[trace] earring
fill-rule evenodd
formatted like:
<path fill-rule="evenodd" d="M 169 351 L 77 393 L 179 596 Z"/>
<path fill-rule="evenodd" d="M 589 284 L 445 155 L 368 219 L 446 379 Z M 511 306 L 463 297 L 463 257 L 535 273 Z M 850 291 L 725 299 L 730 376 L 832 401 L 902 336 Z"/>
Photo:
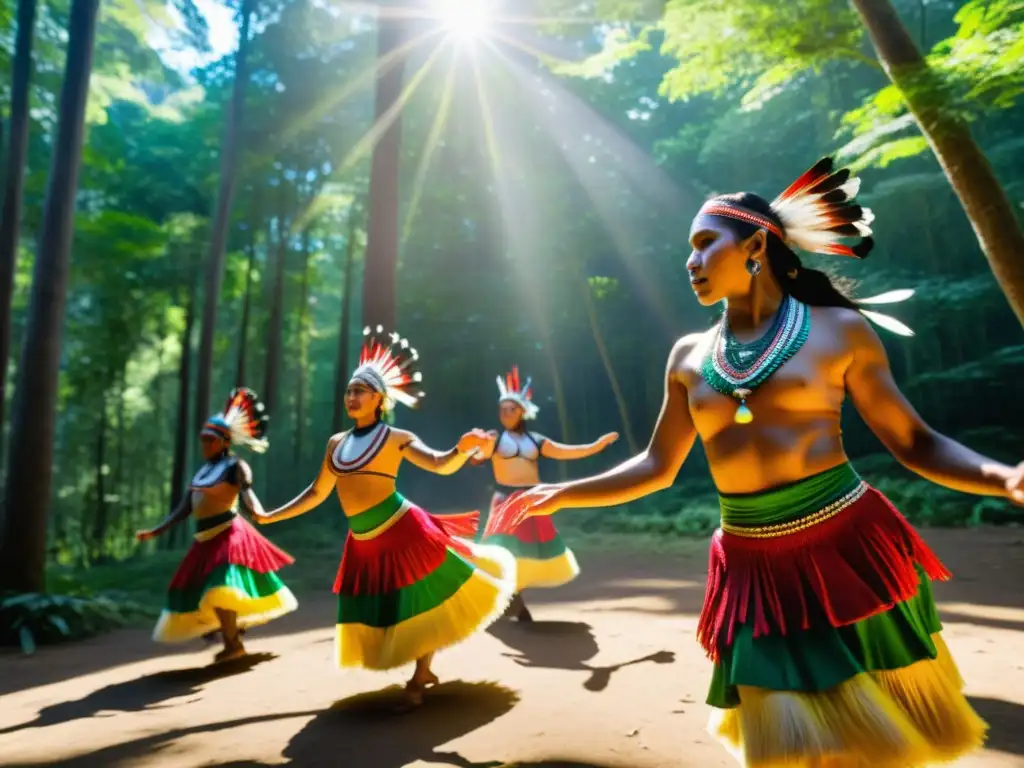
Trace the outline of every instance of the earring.
<path fill-rule="evenodd" d="M 759 261 L 753 258 L 749 258 L 746 263 L 746 268 L 748 272 L 752 277 L 756 277 L 761 271 L 761 265 Z"/>

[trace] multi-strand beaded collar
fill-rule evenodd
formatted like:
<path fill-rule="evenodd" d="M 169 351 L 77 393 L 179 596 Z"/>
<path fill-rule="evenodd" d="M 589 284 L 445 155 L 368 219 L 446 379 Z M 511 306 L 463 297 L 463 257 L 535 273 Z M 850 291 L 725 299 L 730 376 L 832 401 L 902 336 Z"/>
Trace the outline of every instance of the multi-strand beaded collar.
<path fill-rule="evenodd" d="M 746 403 L 754 390 L 797 353 L 806 341 L 810 332 L 811 314 L 808 306 L 786 295 L 775 315 L 772 326 L 764 336 L 750 343 L 741 343 L 732 333 L 724 316 L 720 322 L 716 336 L 701 366 L 701 375 L 716 391 L 736 398 L 740 402 L 733 420 L 741 425 L 753 422 L 753 415 Z"/>

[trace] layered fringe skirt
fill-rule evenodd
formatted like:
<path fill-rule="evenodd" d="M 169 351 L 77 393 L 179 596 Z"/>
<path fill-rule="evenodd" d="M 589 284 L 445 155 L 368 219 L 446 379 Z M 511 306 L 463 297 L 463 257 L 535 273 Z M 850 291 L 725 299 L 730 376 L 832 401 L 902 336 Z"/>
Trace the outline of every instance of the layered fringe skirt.
<path fill-rule="evenodd" d="M 489 533 L 482 538 L 483 543 L 503 547 L 515 557 L 517 569 L 517 592 L 530 587 L 558 587 L 570 582 L 579 575 L 580 569 L 574 554 L 565 544 L 550 516 L 528 517 L 511 532 Z M 503 492 L 496 492 L 492 498 L 490 510 L 493 519 L 495 509 L 508 498 Z"/>
<path fill-rule="evenodd" d="M 707 589 L 697 636 L 715 666 L 707 702 L 714 708 L 710 728 L 743 765 L 753 768 L 832 765 L 907 768 L 951 761 L 983 744 L 987 727 L 962 696 L 963 681 L 941 637 L 941 626 L 932 595 L 931 580 L 951 577 L 937 557 L 885 497 L 862 482 L 850 465 L 843 465 L 795 484 L 761 494 L 721 497 L 722 526 L 712 538 Z"/>
<path fill-rule="evenodd" d="M 473 543 L 480 516 L 476 512 L 455 516 L 432 516 L 395 493 L 374 507 L 348 519 L 350 528 L 334 589 L 338 597 L 336 652 L 338 666 L 386 670 L 395 668 L 466 639 L 501 617 L 515 590 L 515 559 L 502 549 Z"/>
<path fill-rule="evenodd" d="M 221 628 L 216 609 L 236 612 L 236 626 L 241 629 L 263 624 L 296 609 L 297 601 L 275 572 L 281 568 L 294 562 L 293 558 L 273 545 L 234 511 L 198 520 L 195 540 L 172 579 L 165 606 L 152 636 L 159 642 L 181 642 L 204 636 Z"/>

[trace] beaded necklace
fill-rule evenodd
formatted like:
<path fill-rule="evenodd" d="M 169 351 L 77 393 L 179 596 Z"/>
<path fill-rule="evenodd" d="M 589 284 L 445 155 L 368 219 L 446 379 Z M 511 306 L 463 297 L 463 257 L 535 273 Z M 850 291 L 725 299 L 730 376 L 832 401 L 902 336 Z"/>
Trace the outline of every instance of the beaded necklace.
<path fill-rule="evenodd" d="M 810 330 L 810 311 L 807 306 L 787 295 L 776 313 L 771 328 L 760 338 L 750 343 L 742 343 L 732 333 L 724 316 L 718 327 L 718 332 L 701 366 L 701 375 L 716 391 L 736 398 L 740 402 L 733 420 L 741 425 L 753 422 L 753 415 L 746 403 L 752 392 L 799 351 L 808 337 Z"/>

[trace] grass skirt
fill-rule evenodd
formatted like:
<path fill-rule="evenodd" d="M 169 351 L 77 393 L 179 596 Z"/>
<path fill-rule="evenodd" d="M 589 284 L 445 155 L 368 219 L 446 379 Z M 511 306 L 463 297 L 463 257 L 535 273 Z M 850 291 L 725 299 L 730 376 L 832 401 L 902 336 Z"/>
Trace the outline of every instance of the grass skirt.
<path fill-rule="evenodd" d="M 579 575 L 580 569 L 574 554 L 565 544 L 549 516 L 527 518 L 510 533 L 486 533 L 482 540 L 486 544 L 501 547 L 512 553 L 516 560 L 517 572 L 516 592 L 533 587 L 558 587 L 570 582 Z M 497 491 L 492 498 L 490 511 L 492 516 L 495 510 L 508 496 Z"/>
<path fill-rule="evenodd" d="M 213 527 L 202 527 L 174 576 L 168 592 L 167 602 L 154 631 L 153 638 L 159 642 L 176 643 L 201 637 L 221 628 L 216 609 L 235 611 L 237 628 L 247 628 L 265 623 L 296 609 L 297 600 L 276 574 L 277 569 L 294 562 L 293 558 L 273 545 L 240 516 L 226 512 L 223 521 Z"/>
<path fill-rule="evenodd" d="M 722 527 L 712 539 L 707 593 L 697 636 L 715 665 L 707 702 L 714 708 L 710 729 L 745 767 L 817 766 L 829 758 L 839 765 L 867 765 L 906 768 L 954 760 L 983 744 L 987 725 L 974 713 L 962 693 L 963 682 L 943 640 L 930 581 L 950 577 L 935 555 L 882 495 L 864 484 L 848 464 L 789 487 L 758 495 L 722 498 Z"/>
<path fill-rule="evenodd" d="M 457 533 L 476 531 L 462 516 L 435 517 L 403 499 L 397 492 L 380 504 L 349 519 L 350 530 L 334 589 L 338 596 L 336 655 L 339 667 L 362 667 L 379 671 L 403 666 L 431 653 L 463 641 L 502 616 L 515 589 L 515 560 L 501 548 L 475 544 Z"/>

